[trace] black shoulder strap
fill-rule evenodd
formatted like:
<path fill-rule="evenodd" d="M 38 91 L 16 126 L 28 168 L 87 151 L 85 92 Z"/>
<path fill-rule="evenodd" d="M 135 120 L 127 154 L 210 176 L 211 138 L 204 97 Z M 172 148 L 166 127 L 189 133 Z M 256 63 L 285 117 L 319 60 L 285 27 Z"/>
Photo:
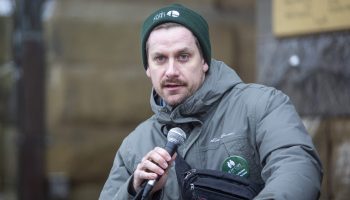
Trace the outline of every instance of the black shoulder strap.
<path fill-rule="evenodd" d="M 181 155 L 177 153 L 177 155 L 175 161 L 175 169 L 178 182 L 180 189 L 182 186 L 182 185 L 185 175 L 185 173 L 191 169 L 191 166 L 183 159 Z"/>

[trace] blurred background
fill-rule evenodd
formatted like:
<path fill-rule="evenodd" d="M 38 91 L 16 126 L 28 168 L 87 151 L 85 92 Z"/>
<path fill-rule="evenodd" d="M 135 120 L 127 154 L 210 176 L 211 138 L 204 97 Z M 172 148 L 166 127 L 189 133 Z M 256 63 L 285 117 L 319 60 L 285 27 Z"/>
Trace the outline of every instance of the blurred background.
<path fill-rule="evenodd" d="M 141 62 L 139 35 L 142 22 L 155 9 L 174 2 L 163 0 L 0 0 L 0 200 L 43 200 L 88 200 L 97 199 L 110 170 L 116 152 L 123 138 L 139 123 L 151 115 L 149 100 L 151 85 L 146 77 Z M 322 160 L 325 172 L 320 199 L 346 200 L 350 195 L 350 24 L 350 0 L 306 0 L 302 1 L 280 0 L 185 0 L 178 1 L 196 10 L 206 18 L 209 24 L 214 57 L 227 63 L 237 71 L 245 82 L 257 82 L 278 88 L 290 96 L 312 137 Z"/>

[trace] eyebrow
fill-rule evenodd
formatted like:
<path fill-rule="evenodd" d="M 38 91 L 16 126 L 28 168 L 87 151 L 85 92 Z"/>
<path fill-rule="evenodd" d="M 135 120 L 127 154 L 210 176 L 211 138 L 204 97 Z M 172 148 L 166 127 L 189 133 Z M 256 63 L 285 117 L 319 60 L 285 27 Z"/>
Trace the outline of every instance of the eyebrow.
<path fill-rule="evenodd" d="M 157 52 L 150 54 L 152 57 L 163 56 L 165 54 L 158 52 Z"/>
<path fill-rule="evenodd" d="M 190 48 L 186 47 L 185 47 L 181 49 L 180 48 L 177 52 L 176 50 L 176 54 L 186 53 L 190 53 L 194 52 L 194 50 Z M 151 54 L 153 55 L 151 56 L 155 56 L 164 55 L 164 53 L 160 52 L 155 52 Z"/>
<path fill-rule="evenodd" d="M 190 53 L 194 51 L 194 50 L 187 47 L 186 47 L 182 49 L 181 49 L 178 51 L 179 53 L 190 52 Z"/>

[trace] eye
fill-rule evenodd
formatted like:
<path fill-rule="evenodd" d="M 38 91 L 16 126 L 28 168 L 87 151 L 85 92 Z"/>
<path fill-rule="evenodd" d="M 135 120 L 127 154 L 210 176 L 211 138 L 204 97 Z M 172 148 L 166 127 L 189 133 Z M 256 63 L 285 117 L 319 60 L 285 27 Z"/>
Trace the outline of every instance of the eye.
<path fill-rule="evenodd" d="M 166 57 L 162 55 L 158 55 L 154 57 L 154 61 L 159 64 L 164 63 L 166 61 Z"/>
<path fill-rule="evenodd" d="M 190 57 L 189 54 L 180 54 L 178 57 L 178 61 L 183 62 L 187 62 L 188 61 Z"/>

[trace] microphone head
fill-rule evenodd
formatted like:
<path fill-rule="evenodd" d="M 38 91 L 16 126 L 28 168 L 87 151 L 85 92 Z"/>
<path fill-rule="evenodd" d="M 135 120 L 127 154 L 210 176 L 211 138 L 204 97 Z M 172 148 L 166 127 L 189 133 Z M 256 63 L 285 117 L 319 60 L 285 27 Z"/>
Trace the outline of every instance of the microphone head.
<path fill-rule="evenodd" d="M 171 131 L 168 132 L 167 139 L 168 142 L 171 142 L 175 144 L 180 145 L 184 144 L 186 138 L 186 134 L 185 133 L 181 128 L 176 127 L 169 130 Z"/>

